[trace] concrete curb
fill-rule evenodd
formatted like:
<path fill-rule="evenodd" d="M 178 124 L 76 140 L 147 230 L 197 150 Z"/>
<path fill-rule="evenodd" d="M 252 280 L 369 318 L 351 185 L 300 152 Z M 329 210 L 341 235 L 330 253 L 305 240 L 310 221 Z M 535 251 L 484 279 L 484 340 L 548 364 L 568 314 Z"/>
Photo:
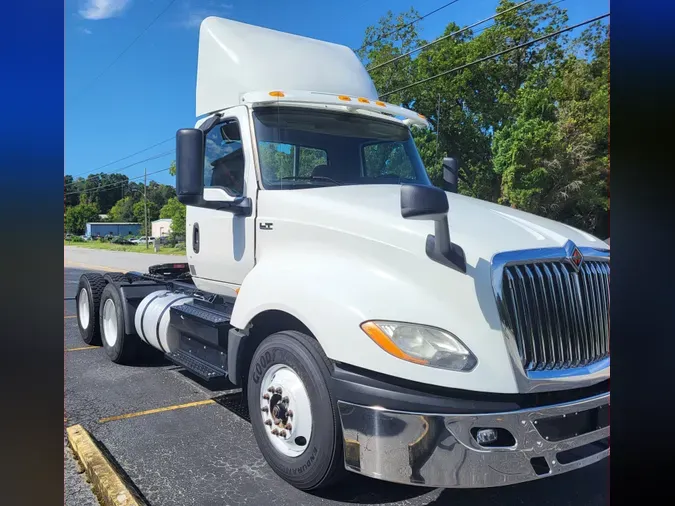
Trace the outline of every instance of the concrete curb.
<path fill-rule="evenodd" d="M 70 446 L 88 478 L 100 502 L 106 506 L 148 506 L 133 490 L 133 486 L 119 473 L 97 445 L 92 437 L 80 424 L 66 428 L 68 439 Z"/>

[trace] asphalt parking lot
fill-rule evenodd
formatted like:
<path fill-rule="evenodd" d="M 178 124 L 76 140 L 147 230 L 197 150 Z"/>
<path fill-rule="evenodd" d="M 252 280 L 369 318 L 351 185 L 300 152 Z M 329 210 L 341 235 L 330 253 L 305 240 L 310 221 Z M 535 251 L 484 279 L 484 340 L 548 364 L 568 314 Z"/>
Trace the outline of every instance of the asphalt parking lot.
<path fill-rule="evenodd" d="M 158 355 L 150 354 L 137 366 L 121 366 L 110 362 L 102 348 L 88 347 L 81 341 L 75 317 L 76 311 L 74 298 L 81 269 L 65 267 L 64 283 L 65 375 L 65 425 L 82 424 L 106 449 L 150 505 L 164 506 L 265 504 L 298 506 L 303 505 L 374 504 L 479 506 L 483 505 L 556 506 L 606 505 L 609 501 L 609 481 L 608 460 L 580 470 L 543 480 L 503 488 L 478 490 L 442 490 L 395 485 L 353 475 L 333 489 L 310 494 L 296 490 L 273 473 L 258 451 L 245 408 L 241 405 L 238 393 L 225 383 L 208 387 Z M 96 504 L 81 475 L 76 475 L 70 455 L 66 455 L 66 505 L 71 506 Z"/>

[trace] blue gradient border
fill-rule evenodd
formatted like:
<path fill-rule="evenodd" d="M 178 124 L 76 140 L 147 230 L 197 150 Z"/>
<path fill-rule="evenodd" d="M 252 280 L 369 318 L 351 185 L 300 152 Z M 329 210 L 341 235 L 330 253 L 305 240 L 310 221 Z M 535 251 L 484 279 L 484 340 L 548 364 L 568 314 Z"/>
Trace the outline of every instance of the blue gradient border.
<path fill-rule="evenodd" d="M 2 502 L 8 504 L 63 504 L 63 377 L 63 268 L 62 263 L 64 119 L 63 99 L 64 85 L 64 3 L 51 0 L 2 2 L 3 11 L 0 17 L 0 166 L 0 215 L 4 221 L 0 243 L 0 259 L 3 270 L 0 306 L 2 349 L 0 356 L 0 383 L 3 389 L 3 433 L 12 435 L 6 438 L 6 457 L 0 467 L 7 490 Z"/>

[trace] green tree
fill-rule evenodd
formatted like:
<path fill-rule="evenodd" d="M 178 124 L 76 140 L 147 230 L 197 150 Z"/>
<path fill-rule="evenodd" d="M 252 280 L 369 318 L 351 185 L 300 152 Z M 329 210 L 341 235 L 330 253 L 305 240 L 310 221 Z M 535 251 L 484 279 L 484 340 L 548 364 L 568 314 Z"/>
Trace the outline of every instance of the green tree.
<path fill-rule="evenodd" d="M 64 222 L 66 231 L 75 234 L 84 234 L 86 229 L 86 223 L 91 222 L 98 221 L 99 209 L 97 205 L 87 202 L 86 198 L 82 198 L 80 203 L 78 205 L 70 207 L 66 210 Z"/>
<path fill-rule="evenodd" d="M 411 108 L 429 118 L 432 129 L 425 131 L 413 130 L 413 137 L 432 182 L 438 185 L 442 183 L 441 159 L 451 154 L 459 158 L 463 179 L 458 183 L 460 193 L 534 212 L 604 236 L 606 232 L 609 203 L 607 196 L 608 152 L 608 35 L 606 27 L 596 24 L 574 39 L 565 34 L 444 75 L 401 91 L 396 91 L 418 80 L 426 79 L 557 30 L 566 25 L 568 18 L 566 11 L 550 2 L 534 3 L 509 11 L 517 2 L 500 0 L 496 11 L 501 13 L 489 27 L 460 31 L 459 24 L 449 23 L 443 33 L 447 38 L 419 52 L 404 56 L 408 51 L 427 43 L 419 35 L 416 24 L 408 25 L 418 14 L 412 10 L 396 16 L 389 12 L 377 24 L 366 29 L 364 47 L 358 53 L 366 65 L 379 93 L 387 101 Z M 377 66 L 399 56 L 395 63 Z"/>
<path fill-rule="evenodd" d="M 577 44 L 592 54 L 592 60 L 580 59 L 572 55 L 548 76 L 543 87 L 536 73 L 518 92 L 514 102 L 516 117 L 514 122 L 497 133 L 493 146 L 495 169 L 502 177 L 502 189 L 500 202 L 561 221 L 604 237 L 608 234 L 607 214 L 609 209 L 608 186 L 608 70 L 609 66 L 606 35 L 602 27 L 594 26 L 583 32 Z"/>
<path fill-rule="evenodd" d="M 134 202 L 130 196 L 126 196 L 115 203 L 108 213 L 109 221 L 116 222 L 134 222 Z"/>
<path fill-rule="evenodd" d="M 168 218 L 172 219 L 172 223 L 171 227 L 172 231 L 172 235 L 176 236 L 185 237 L 186 221 L 186 206 L 179 202 L 177 197 L 173 197 L 161 208 L 159 215 L 160 218 Z"/>

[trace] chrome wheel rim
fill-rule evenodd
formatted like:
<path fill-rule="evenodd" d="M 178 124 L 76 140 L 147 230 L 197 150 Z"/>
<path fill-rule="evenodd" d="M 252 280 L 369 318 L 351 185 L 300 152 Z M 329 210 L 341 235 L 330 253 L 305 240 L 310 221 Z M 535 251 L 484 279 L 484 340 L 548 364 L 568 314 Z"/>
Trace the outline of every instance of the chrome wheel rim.
<path fill-rule="evenodd" d="M 261 382 L 260 393 L 260 411 L 266 435 L 276 450 L 286 456 L 295 457 L 302 455 L 306 451 L 311 438 L 313 422 L 310 399 L 304 384 L 296 372 L 286 365 L 276 364 L 265 373 Z"/>
<path fill-rule="evenodd" d="M 115 345 L 117 338 L 117 316 L 115 302 L 111 299 L 107 299 L 104 304 L 102 315 L 102 328 L 105 341 L 111 348 Z"/>
<path fill-rule="evenodd" d="M 78 315 L 81 327 L 84 329 L 88 328 L 90 320 L 90 314 L 89 301 L 86 289 L 82 288 L 79 293 L 78 298 Z"/>

